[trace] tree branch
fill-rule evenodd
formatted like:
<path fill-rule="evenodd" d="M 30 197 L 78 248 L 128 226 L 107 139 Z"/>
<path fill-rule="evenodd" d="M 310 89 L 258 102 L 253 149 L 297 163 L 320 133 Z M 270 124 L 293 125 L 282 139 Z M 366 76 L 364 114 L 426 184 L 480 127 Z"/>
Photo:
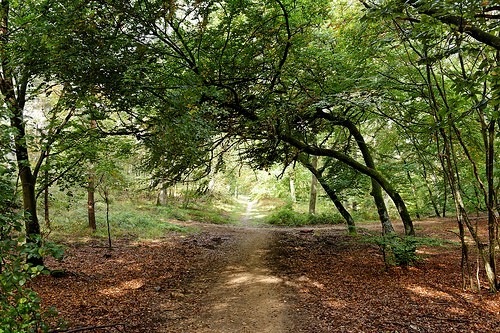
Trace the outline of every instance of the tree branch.
<path fill-rule="evenodd" d="M 418 0 L 408 0 L 400 2 L 404 4 L 408 4 L 417 10 L 418 13 L 430 16 L 442 22 L 443 23 L 457 27 L 458 31 L 465 33 L 481 43 L 488 45 L 500 51 L 500 37 L 493 34 L 487 32 L 475 25 L 471 21 L 464 18 L 458 15 L 452 15 L 444 14 L 444 15 L 436 10 L 422 8 L 422 1 Z M 489 10 L 493 10 L 490 7 Z"/>

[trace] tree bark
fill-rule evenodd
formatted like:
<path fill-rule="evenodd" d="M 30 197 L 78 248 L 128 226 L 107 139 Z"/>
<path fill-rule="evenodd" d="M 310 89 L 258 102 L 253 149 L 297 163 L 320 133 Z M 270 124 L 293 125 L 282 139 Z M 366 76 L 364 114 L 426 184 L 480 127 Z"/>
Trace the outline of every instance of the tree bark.
<path fill-rule="evenodd" d="M 49 163 L 49 159 L 47 155 L 45 164 L 46 168 L 44 174 L 45 179 L 44 200 L 44 216 L 45 226 L 50 229 L 51 226 L 50 221 L 50 210 L 49 203 L 50 205 L 49 198 L 50 195 L 49 190 L 49 185 L 48 187 L 49 181 L 49 169 L 48 171 Z"/>
<path fill-rule="evenodd" d="M 32 243 L 39 244 L 40 240 L 40 227 L 37 215 L 35 189 L 36 177 L 32 172 L 28 150 L 23 112 L 26 100 L 27 80 L 21 78 L 16 81 L 11 66 L 9 56 L 9 38 L 10 34 L 9 25 L 9 11 L 10 13 L 9 1 L 1 1 L 0 6 L 0 18 L 1 22 L 0 31 L 0 58 L 1 62 L 0 91 L 2 93 L 4 102 L 10 114 L 9 113 L 11 127 L 15 130 L 14 141 L 15 154 L 21 182 L 23 198 L 23 204 L 25 219 L 25 229 L 27 241 Z M 43 259 L 35 255 L 28 258 L 27 261 L 34 265 L 43 265 Z M 18 86 L 14 86 L 15 81 Z"/>
<path fill-rule="evenodd" d="M 351 215 L 344 206 L 333 188 L 328 184 L 327 180 L 323 177 L 322 172 L 305 158 L 299 156 L 299 162 L 305 166 L 316 178 L 329 197 L 332 201 L 339 212 L 345 220 L 348 227 L 348 232 L 351 234 L 356 234 L 356 229 L 355 222 Z"/>
<path fill-rule="evenodd" d="M 295 180 L 295 172 L 293 169 L 292 172 L 291 171 L 289 179 L 290 197 L 292 202 L 294 203 L 298 200 L 296 199 Z"/>
<path fill-rule="evenodd" d="M 471 20 L 467 19 L 460 15 L 453 15 L 430 8 L 424 7 L 425 2 L 418 0 L 401 0 L 400 3 L 405 5 L 409 5 L 416 9 L 421 14 L 428 15 L 441 22 L 450 26 L 455 27 L 454 29 L 458 32 L 467 34 L 479 42 L 492 47 L 500 51 L 500 37 L 477 26 Z"/>
<path fill-rule="evenodd" d="M 22 109 L 16 105 L 18 103 L 11 100 L 12 105 L 11 110 L 12 114 L 11 119 L 11 126 L 17 131 L 14 136 L 15 146 L 15 153 L 21 182 L 23 199 L 23 204 L 25 219 L 25 229 L 27 241 L 40 245 L 40 227 L 37 214 L 37 205 L 35 193 L 35 187 L 36 179 L 33 175 L 30 164 L 30 160 L 28 150 L 26 144 L 26 139 L 25 128 Z M 26 260 L 33 265 L 43 265 L 43 258 L 36 256 L 32 256 Z"/>
<path fill-rule="evenodd" d="M 320 156 L 328 156 L 336 159 L 342 162 L 360 172 L 376 180 L 380 185 L 392 199 L 399 213 L 405 227 L 405 233 L 408 235 L 414 235 L 414 230 L 412 221 L 405 204 L 404 201 L 400 195 L 393 187 L 391 183 L 378 171 L 376 169 L 370 168 L 347 155 L 341 152 L 331 149 L 327 149 L 308 145 L 290 135 L 282 134 L 280 137 L 283 141 L 295 147 L 308 154 Z"/>
<path fill-rule="evenodd" d="M 97 228 L 96 224 L 95 205 L 95 171 L 93 166 L 91 162 L 91 166 L 89 168 L 89 172 L 87 192 L 87 196 L 88 224 L 89 228 L 95 231 Z M 95 120 L 91 120 L 90 125 L 91 131 L 97 127 L 97 124 Z"/>
<path fill-rule="evenodd" d="M 422 162 L 423 174 L 424 183 L 425 183 L 429 196 L 430 201 L 436 215 L 436 217 L 440 218 L 441 216 L 439 209 L 430 186 L 428 181 L 426 168 L 424 162 Z"/>
<path fill-rule="evenodd" d="M 375 179 L 371 178 L 372 190 L 370 194 L 373 196 L 374 200 L 382 227 L 383 234 L 389 234 L 395 232 L 391 222 L 389 216 L 383 196 L 382 189 L 380 185 Z M 348 120 L 345 120 L 340 123 L 347 128 L 352 136 L 354 137 L 361 152 L 364 160 L 367 167 L 375 169 L 375 164 L 373 158 L 365 141 L 361 133 L 354 123 Z M 408 229 L 405 224 L 405 230 Z"/>

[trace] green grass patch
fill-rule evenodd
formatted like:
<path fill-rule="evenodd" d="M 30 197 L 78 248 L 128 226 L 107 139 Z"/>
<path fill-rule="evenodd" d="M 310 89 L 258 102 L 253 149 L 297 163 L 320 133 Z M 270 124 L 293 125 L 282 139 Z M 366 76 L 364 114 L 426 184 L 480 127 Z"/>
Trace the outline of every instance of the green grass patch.
<path fill-rule="evenodd" d="M 343 223 L 343 219 L 339 214 L 333 213 L 334 214 L 324 213 L 314 215 L 307 213 L 303 213 L 294 211 L 293 205 L 289 203 L 284 206 L 277 209 L 265 218 L 266 223 L 273 225 L 282 226 L 301 226 L 323 224 L 339 224 Z"/>
<path fill-rule="evenodd" d="M 195 228 L 180 226 L 174 221 L 193 221 L 218 224 L 229 224 L 238 220 L 230 211 L 235 208 L 237 204 L 226 203 L 222 208 L 209 200 L 193 200 L 187 205 L 181 202 L 173 201 L 163 206 L 158 206 L 148 202 L 122 200 L 124 201 L 112 201 L 109 208 L 109 218 L 112 237 L 147 239 L 157 239 L 163 237 L 170 232 L 186 232 L 195 231 Z M 87 205 L 83 198 L 68 204 L 54 204 L 51 208 L 51 224 L 50 239 L 57 241 L 62 241 L 72 237 L 80 238 L 99 237 L 107 238 L 106 207 L 102 201 L 96 202 L 96 219 L 97 229 L 95 233 L 88 228 Z"/>
<path fill-rule="evenodd" d="M 136 205 L 130 202 L 114 202 L 110 204 L 109 218 L 111 233 L 112 237 L 120 237 L 144 239 L 157 239 L 163 237 L 170 232 L 189 232 L 193 228 L 187 228 L 176 224 L 171 220 L 187 220 L 190 218 L 184 213 L 170 207 L 157 207 L 153 205 L 142 204 Z M 67 207 L 54 209 L 52 211 L 50 238 L 56 241 L 65 240 L 70 237 L 82 238 L 93 237 L 107 238 L 106 209 L 104 203 L 100 202 L 96 203 L 96 221 L 97 229 L 94 233 L 88 226 L 88 222 L 86 204 L 84 202 Z"/>

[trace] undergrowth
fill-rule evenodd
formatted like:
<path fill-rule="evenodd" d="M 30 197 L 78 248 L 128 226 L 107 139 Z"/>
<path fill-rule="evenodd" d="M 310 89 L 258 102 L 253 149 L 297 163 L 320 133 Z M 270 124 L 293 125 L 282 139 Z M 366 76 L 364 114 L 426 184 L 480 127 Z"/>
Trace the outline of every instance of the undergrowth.
<path fill-rule="evenodd" d="M 294 211 L 293 205 L 289 203 L 284 206 L 277 209 L 265 218 L 266 223 L 273 225 L 282 226 L 304 226 L 308 225 L 329 224 L 338 224 L 343 223 L 342 217 L 338 214 L 334 213 L 322 213 L 315 215 L 307 213 L 303 213 Z"/>
<path fill-rule="evenodd" d="M 170 232 L 191 232 L 194 228 L 178 225 L 178 221 L 186 222 L 195 221 L 218 224 L 226 224 L 231 222 L 231 218 L 225 211 L 214 207 L 210 202 L 196 201 L 191 201 L 189 205 L 173 202 L 159 207 L 149 202 L 113 201 L 110 205 L 109 217 L 112 237 L 119 237 L 145 239 L 157 239 L 163 237 Z M 96 221 L 97 229 L 94 233 L 88 228 L 86 204 L 83 200 L 78 200 L 68 204 L 51 206 L 51 225 L 45 232 L 50 233 L 50 237 L 55 240 L 64 240 L 68 235 L 76 237 L 107 237 L 106 218 L 106 208 L 103 202 L 96 202 Z"/>
<path fill-rule="evenodd" d="M 383 255 L 386 265 L 391 266 L 397 266 L 406 267 L 415 265 L 422 260 L 421 256 L 417 254 L 417 249 L 422 246 L 445 246 L 453 243 L 442 239 L 425 237 L 405 236 L 400 236 L 394 233 L 391 234 L 378 236 L 366 236 L 362 238 L 362 241 L 378 245 Z"/>

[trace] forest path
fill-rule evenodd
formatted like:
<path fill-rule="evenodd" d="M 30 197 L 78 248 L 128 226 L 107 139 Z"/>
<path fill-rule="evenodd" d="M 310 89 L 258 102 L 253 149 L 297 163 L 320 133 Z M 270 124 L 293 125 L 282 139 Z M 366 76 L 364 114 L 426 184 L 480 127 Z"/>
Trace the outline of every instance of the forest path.
<path fill-rule="evenodd" d="M 275 239 L 274 233 L 271 229 L 251 227 L 256 202 L 246 198 L 240 202 L 246 206 L 241 215 L 238 223 L 239 227 L 219 230 L 222 236 L 210 236 L 216 239 L 231 239 L 230 248 L 224 252 L 223 264 L 218 269 L 208 272 L 208 276 L 200 276 L 194 284 L 205 288 L 204 295 L 199 299 L 197 315 L 190 316 L 186 326 L 193 332 L 241 333 L 248 332 L 276 333 L 289 332 L 290 328 L 287 324 L 287 295 L 289 291 L 282 279 L 273 274 L 268 256 Z M 206 230 L 212 235 L 215 230 Z M 210 286 L 205 284 L 211 280 Z"/>
<path fill-rule="evenodd" d="M 499 332 L 500 295 L 478 294 L 462 290 L 460 276 L 455 271 L 461 256 L 460 246 L 425 247 L 426 258 L 416 267 L 386 269 L 378 247 L 346 234 L 345 226 L 319 226 L 304 228 L 281 228 L 210 225 L 188 221 L 200 231 L 187 234 L 172 234 L 158 242 L 141 242 L 124 239 L 116 241 L 112 251 L 108 250 L 103 239 L 94 239 L 88 242 L 68 242 L 66 256 L 62 262 L 47 259 L 48 267 L 68 271 L 67 275 L 60 277 L 41 275 L 31 285 L 40 295 L 46 308 L 56 306 L 61 318 L 74 330 L 102 325 L 120 328 L 123 332 L 140 333 L 280 332 L 309 333 L 336 332 Z M 455 226 L 453 219 L 435 219 L 416 222 L 423 236 L 454 240 L 450 232 Z M 258 225 L 258 204 L 247 224 Z M 243 219 L 246 205 L 240 211 Z"/>
<path fill-rule="evenodd" d="M 273 241 L 273 236 L 268 230 L 246 229 L 239 232 L 237 244 L 231 252 L 225 254 L 230 256 L 227 260 L 227 265 L 220 271 L 214 271 L 215 277 L 202 277 L 203 281 L 214 281 L 200 300 L 199 317 L 193 317 L 190 329 L 194 332 L 217 332 L 221 333 L 238 332 L 266 332 L 270 333 L 289 332 L 287 324 L 287 312 L 286 287 L 281 279 L 273 274 L 268 266 L 266 256 Z"/>

